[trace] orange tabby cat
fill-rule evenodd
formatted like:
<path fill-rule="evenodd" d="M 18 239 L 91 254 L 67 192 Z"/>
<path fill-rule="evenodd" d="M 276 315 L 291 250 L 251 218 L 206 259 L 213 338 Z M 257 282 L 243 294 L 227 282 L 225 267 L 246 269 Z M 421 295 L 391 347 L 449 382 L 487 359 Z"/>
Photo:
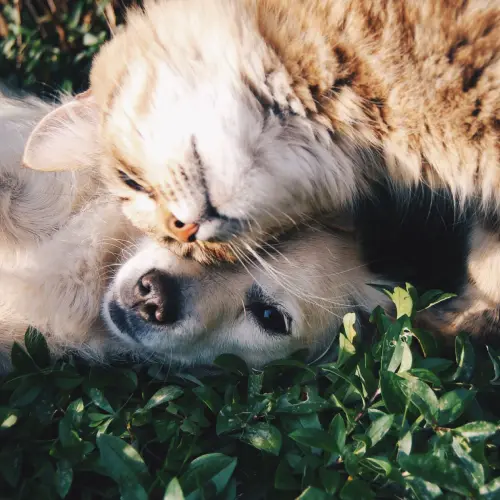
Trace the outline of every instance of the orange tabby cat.
<path fill-rule="evenodd" d="M 419 182 L 449 186 L 458 201 L 478 197 L 483 208 L 497 208 L 500 198 L 500 2 L 485 0 L 162 0 L 146 2 L 145 10 L 130 10 L 126 28 L 105 45 L 93 63 L 90 92 L 70 112 L 83 112 L 98 118 L 103 170 L 110 190 L 121 199 L 124 212 L 138 227 L 180 252 L 202 261 L 235 259 L 306 217 L 348 205 L 360 193 L 366 194 L 375 178 L 389 175 L 396 183 L 413 184 Z M 48 158 L 55 137 L 69 124 L 60 109 L 38 126 L 25 152 L 25 164 L 37 170 L 58 169 Z"/>

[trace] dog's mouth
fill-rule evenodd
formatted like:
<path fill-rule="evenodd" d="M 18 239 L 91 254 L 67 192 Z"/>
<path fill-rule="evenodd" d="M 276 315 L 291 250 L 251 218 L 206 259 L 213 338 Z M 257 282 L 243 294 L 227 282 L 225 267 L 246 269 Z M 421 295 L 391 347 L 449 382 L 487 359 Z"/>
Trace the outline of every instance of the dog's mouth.
<path fill-rule="evenodd" d="M 137 342 L 138 340 L 134 334 L 134 330 L 129 323 L 125 310 L 119 306 L 119 305 L 114 299 L 106 305 L 107 311 L 109 318 L 119 332 L 126 333 L 128 337 L 132 340 Z"/>

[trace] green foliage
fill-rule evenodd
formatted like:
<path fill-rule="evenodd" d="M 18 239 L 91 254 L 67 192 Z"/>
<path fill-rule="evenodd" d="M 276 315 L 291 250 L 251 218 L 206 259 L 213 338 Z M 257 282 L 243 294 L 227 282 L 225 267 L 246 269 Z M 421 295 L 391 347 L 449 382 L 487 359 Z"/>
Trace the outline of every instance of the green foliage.
<path fill-rule="evenodd" d="M 129 0 L 50 0 L 26 1 L 0 0 L 0 78 L 4 79 L 14 86 L 39 93 L 53 94 L 58 91 L 78 92 L 88 88 L 88 73 L 92 59 L 104 41 L 110 37 L 111 30 L 115 31 L 123 21 L 124 7 L 136 2 Z"/>
<path fill-rule="evenodd" d="M 371 316 L 378 332 L 370 342 L 355 330 L 353 314 L 346 315 L 336 348 L 339 354 L 336 362 L 313 367 L 303 364 L 298 356 L 272 363 L 262 371 L 249 370 L 242 360 L 228 354 L 217 359 L 221 374 L 197 380 L 193 375 L 164 377 L 158 365 L 142 371 L 126 366 L 110 368 L 84 366 L 72 358 L 51 363 L 45 341 L 35 330 L 26 332 L 25 347 L 15 344 L 12 351 L 15 371 L 0 383 L 0 490 L 3 498 L 29 499 L 34 498 L 210 499 L 257 498 L 343 499 L 398 498 L 418 499 L 453 498 L 498 498 L 500 491 L 498 353 L 474 347 L 464 334 L 455 339 L 455 361 L 448 360 L 438 348 L 429 333 L 413 330 L 411 317 L 426 301 L 439 302 L 441 293 L 419 297 L 410 286 L 389 292 L 401 314 L 393 321 L 378 307 Z"/>

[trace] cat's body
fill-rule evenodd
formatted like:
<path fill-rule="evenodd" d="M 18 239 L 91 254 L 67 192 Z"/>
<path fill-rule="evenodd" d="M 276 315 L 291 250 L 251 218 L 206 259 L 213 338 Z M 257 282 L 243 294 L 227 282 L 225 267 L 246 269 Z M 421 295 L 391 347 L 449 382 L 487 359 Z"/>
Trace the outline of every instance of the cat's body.
<path fill-rule="evenodd" d="M 80 102 L 98 116 L 104 156 L 103 168 L 111 190 L 122 199 L 125 213 L 141 229 L 202 261 L 235 258 L 230 245 L 210 243 L 231 240 L 244 251 L 243 238 L 251 244 L 285 228 L 302 217 L 348 204 L 361 193 L 366 195 L 374 178 L 388 175 L 395 181 L 410 185 L 423 180 L 433 186 L 446 185 L 458 200 L 477 198 L 482 207 L 497 210 L 500 200 L 500 3 L 496 1 L 399 0 L 164 0 L 146 2 L 145 11 L 131 11 L 127 27 L 105 46 L 94 61 L 91 78 L 91 95 Z M 34 168 L 51 169 L 51 165 L 39 165 L 27 154 L 27 163 Z M 175 226 L 189 225 L 187 233 Z"/>

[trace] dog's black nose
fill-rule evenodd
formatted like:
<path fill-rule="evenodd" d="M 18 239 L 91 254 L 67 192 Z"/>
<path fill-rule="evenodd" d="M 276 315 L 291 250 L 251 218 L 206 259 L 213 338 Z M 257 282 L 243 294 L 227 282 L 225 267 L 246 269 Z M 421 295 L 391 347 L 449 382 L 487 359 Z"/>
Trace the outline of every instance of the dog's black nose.
<path fill-rule="evenodd" d="M 177 282 L 174 278 L 163 272 L 158 270 L 151 270 L 139 278 L 133 289 L 131 306 L 142 319 L 148 322 L 166 325 L 174 323 L 180 318 L 180 290 Z"/>

